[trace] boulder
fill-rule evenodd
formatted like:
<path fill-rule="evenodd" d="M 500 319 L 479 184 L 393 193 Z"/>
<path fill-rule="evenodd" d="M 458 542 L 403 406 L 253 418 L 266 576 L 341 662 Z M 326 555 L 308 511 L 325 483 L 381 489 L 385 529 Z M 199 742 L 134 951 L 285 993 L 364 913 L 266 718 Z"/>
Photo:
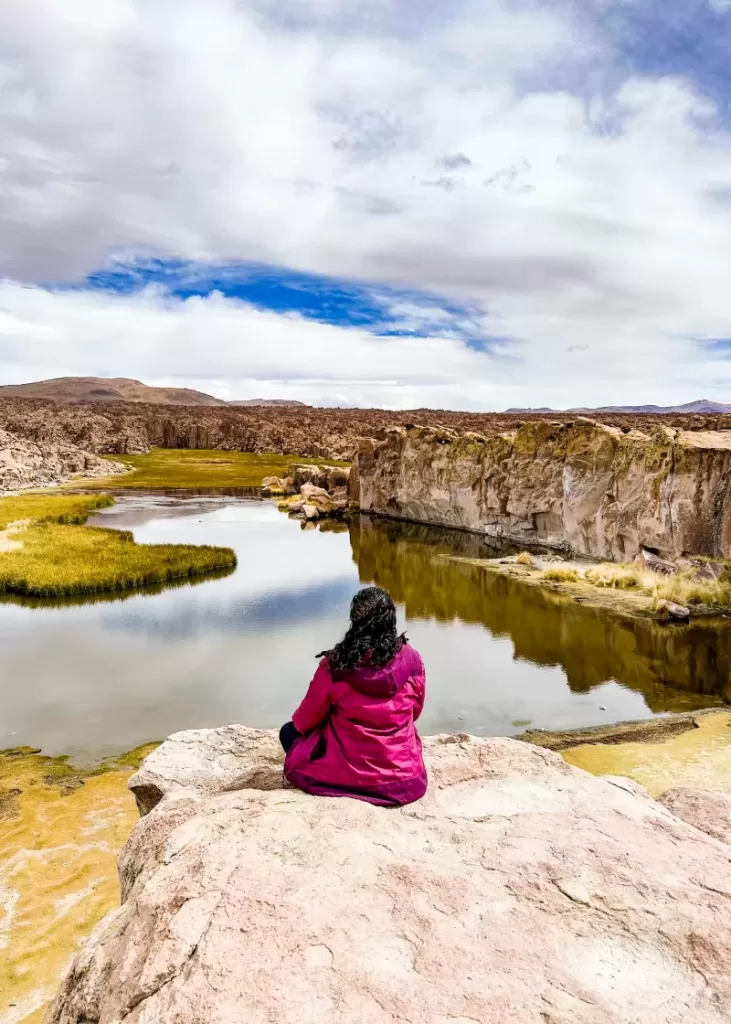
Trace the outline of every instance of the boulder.
<path fill-rule="evenodd" d="M 656 609 L 660 614 L 670 618 L 684 621 L 690 618 L 690 609 L 674 602 L 664 599 L 657 600 Z"/>
<path fill-rule="evenodd" d="M 300 491 L 305 484 L 312 484 L 329 492 L 338 487 L 347 486 L 350 471 L 348 467 L 331 466 L 325 465 L 320 466 L 314 465 L 297 465 L 290 467 L 288 473 L 292 477 L 295 490 Z"/>
<path fill-rule="evenodd" d="M 269 476 L 262 479 L 261 490 L 262 495 L 266 497 L 271 496 L 282 496 L 288 494 L 287 485 L 285 479 L 273 476 Z"/>
<path fill-rule="evenodd" d="M 100 924 L 73 962 L 47 1019 L 48 1024 L 233 1024 L 277 1022 L 332 1024 L 683 1024 L 726 1024 L 731 1015 L 731 860 L 728 847 L 683 821 L 627 779 L 596 778 L 567 765 L 557 754 L 513 740 L 442 736 L 424 742 L 431 787 L 425 800 L 401 810 L 382 809 L 350 799 L 317 799 L 282 786 L 276 735 L 234 727 L 176 734 L 153 753 L 129 782 L 144 813 L 119 858 L 123 904 Z"/>
<path fill-rule="evenodd" d="M 642 549 L 635 558 L 635 563 L 641 567 L 663 575 L 673 575 L 677 573 L 679 568 L 683 568 L 678 564 L 660 558 L 651 552 Z M 692 563 L 689 563 L 689 567 L 692 567 Z"/>
<path fill-rule="evenodd" d="M 345 487 L 336 488 L 333 494 L 311 482 L 305 482 L 300 489 L 300 493 L 286 499 L 278 504 L 279 510 L 289 512 L 290 516 L 308 521 L 343 516 L 347 509 L 347 491 Z"/>
<path fill-rule="evenodd" d="M 326 501 L 330 501 L 330 495 L 327 489 L 321 487 L 307 481 L 301 486 L 299 491 L 303 498 L 309 501 L 317 500 Z"/>

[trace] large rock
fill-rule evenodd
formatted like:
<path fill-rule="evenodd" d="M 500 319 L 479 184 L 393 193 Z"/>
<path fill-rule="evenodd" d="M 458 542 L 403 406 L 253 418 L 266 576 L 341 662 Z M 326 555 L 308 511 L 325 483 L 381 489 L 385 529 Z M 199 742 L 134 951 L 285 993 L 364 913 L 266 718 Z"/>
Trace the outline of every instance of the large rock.
<path fill-rule="evenodd" d="M 33 442 L 0 429 L 0 493 L 55 485 L 68 480 L 75 476 L 92 477 L 109 476 L 127 471 L 127 467 L 120 463 L 108 461 L 68 443 Z"/>
<path fill-rule="evenodd" d="M 347 515 L 348 505 L 347 484 L 333 484 L 329 490 L 310 481 L 305 481 L 299 488 L 299 492 L 281 501 L 279 507 L 281 511 L 288 511 L 292 517 L 312 521 L 330 518 L 342 518 Z M 266 481 L 262 485 L 263 493 L 271 493 L 271 487 L 265 488 Z M 296 484 L 297 478 L 296 474 L 287 478 Z M 319 467 L 304 467 L 304 469 L 316 469 Z M 323 467 L 329 470 L 337 467 Z M 334 475 L 333 479 L 337 481 L 339 477 Z"/>
<path fill-rule="evenodd" d="M 282 786 L 275 736 L 234 727 L 176 735 L 153 754 L 129 783 L 146 813 L 119 858 L 123 905 L 100 924 L 75 960 L 47 1019 L 48 1024 L 414 1024 L 723 1024 L 731 1018 L 731 849 L 680 820 L 628 780 L 598 779 L 570 767 L 556 754 L 509 739 L 438 738 L 425 743 L 432 788 L 424 801 L 403 810 L 385 810 L 352 800 L 316 799 Z"/>
<path fill-rule="evenodd" d="M 581 418 L 569 423 L 530 421 L 515 431 L 484 436 L 428 427 L 393 428 L 382 441 L 362 441 L 349 485 L 351 502 L 365 512 L 471 530 L 493 538 L 523 545 L 540 545 L 601 558 L 630 561 L 644 549 L 672 558 L 687 553 L 731 557 L 731 431 L 688 432 L 649 424 L 647 432 L 619 429 Z"/>
<path fill-rule="evenodd" d="M 347 486 L 350 472 L 349 467 L 322 465 L 297 464 L 289 468 L 287 475 L 292 477 L 295 490 L 300 491 L 307 485 L 313 485 L 331 493 L 336 488 Z"/>

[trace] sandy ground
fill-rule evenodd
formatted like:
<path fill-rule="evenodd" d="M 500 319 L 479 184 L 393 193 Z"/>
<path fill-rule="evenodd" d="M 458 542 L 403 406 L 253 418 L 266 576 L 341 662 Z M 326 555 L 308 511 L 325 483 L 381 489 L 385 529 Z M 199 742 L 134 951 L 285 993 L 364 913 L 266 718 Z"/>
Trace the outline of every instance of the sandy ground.
<path fill-rule="evenodd" d="M 28 524 L 28 521 L 18 521 L 8 525 L 5 529 L 0 530 L 0 553 L 13 551 L 22 548 L 22 542 L 14 539 L 17 535 L 23 531 Z"/>

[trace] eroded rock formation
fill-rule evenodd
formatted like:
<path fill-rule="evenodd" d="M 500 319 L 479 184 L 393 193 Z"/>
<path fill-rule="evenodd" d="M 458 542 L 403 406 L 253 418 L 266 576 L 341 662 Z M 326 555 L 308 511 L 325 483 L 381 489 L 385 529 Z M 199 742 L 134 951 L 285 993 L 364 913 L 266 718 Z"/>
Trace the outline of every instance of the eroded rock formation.
<path fill-rule="evenodd" d="M 258 407 L 215 406 L 201 407 L 146 404 L 139 402 L 60 403 L 44 399 L 0 398 L 0 427 L 33 440 L 70 443 L 95 453 L 136 453 L 154 446 L 169 448 L 220 449 L 289 454 L 301 457 L 351 460 L 361 437 L 381 438 L 389 427 L 416 423 L 449 428 L 459 433 L 475 431 L 488 435 L 517 430 L 523 423 L 543 424 L 558 420 L 572 422 L 576 415 L 556 414 L 549 418 L 520 413 L 473 413 L 436 410 L 400 411 L 364 409 L 328 409 L 290 406 Z M 731 416 L 648 416 L 607 413 L 601 421 L 622 428 L 660 423 L 680 429 L 698 431 L 731 427 Z"/>
<path fill-rule="evenodd" d="M 687 553 L 731 557 L 731 431 L 682 431 L 663 426 L 626 430 L 581 419 L 568 423 L 533 421 L 516 430 L 489 435 L 465 434 L 430 427 L 392 428 L 383 441 L 361 441 L 351 481 L 351 501 L 363 511 L 479 532 L 486 537 L 522 545 L 539 545 L 605 559 L 630 561 L 644 548 L 670 558 Z"/>
<path fill-rule="evenodd" d="M 55 485 L 66 481 L 75 476 L 92 477 L 109 476 L 127 471 L 126 467 L 120 463 L 107 460 L 67 443 L 56 444 L 47 442 L 38 444 L 0 429 L 0 493 Z"/>
<path fill-rule="evenodd" d="M 681 820 L 627 779 L 598 779 L 570 767 L 556 754 L 508 739 L 436 738 L 425 743 L 432 788 L 426 800 L 401 811 L 385 810 L 351 800 L 323 800 L 281 788 L 281 762 L 275 735 L 233 727 L 178 734 L 156 751 L 130 781 L 145 814 L 119 857 L 123 905 L 104 920 L 76 958 L 48 1018 L 48 1024 L 160 1024 L 233 1024 L 254 1021 L 316 1022 L 320 1024 L 468 1024 L 627 1024 L 724 1024 L 731 1014 L 731 861 L 729 847 Z"/>

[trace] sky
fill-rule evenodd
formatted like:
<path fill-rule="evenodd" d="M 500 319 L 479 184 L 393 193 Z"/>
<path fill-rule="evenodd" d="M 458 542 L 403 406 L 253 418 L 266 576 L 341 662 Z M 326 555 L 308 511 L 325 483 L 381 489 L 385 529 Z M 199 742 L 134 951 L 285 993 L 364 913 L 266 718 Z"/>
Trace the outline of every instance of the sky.
<path fill-rule="evenodd" d="M 704 398 L 731 402 L 731 0 L 381 0 L 0 0 L 0 384 L 67 375 L 127 376 L 150 384 L 193 387 L 227 399 L 288 398 L 320 405 L 497 410 L 513 407 L 672 404 Z"/>

